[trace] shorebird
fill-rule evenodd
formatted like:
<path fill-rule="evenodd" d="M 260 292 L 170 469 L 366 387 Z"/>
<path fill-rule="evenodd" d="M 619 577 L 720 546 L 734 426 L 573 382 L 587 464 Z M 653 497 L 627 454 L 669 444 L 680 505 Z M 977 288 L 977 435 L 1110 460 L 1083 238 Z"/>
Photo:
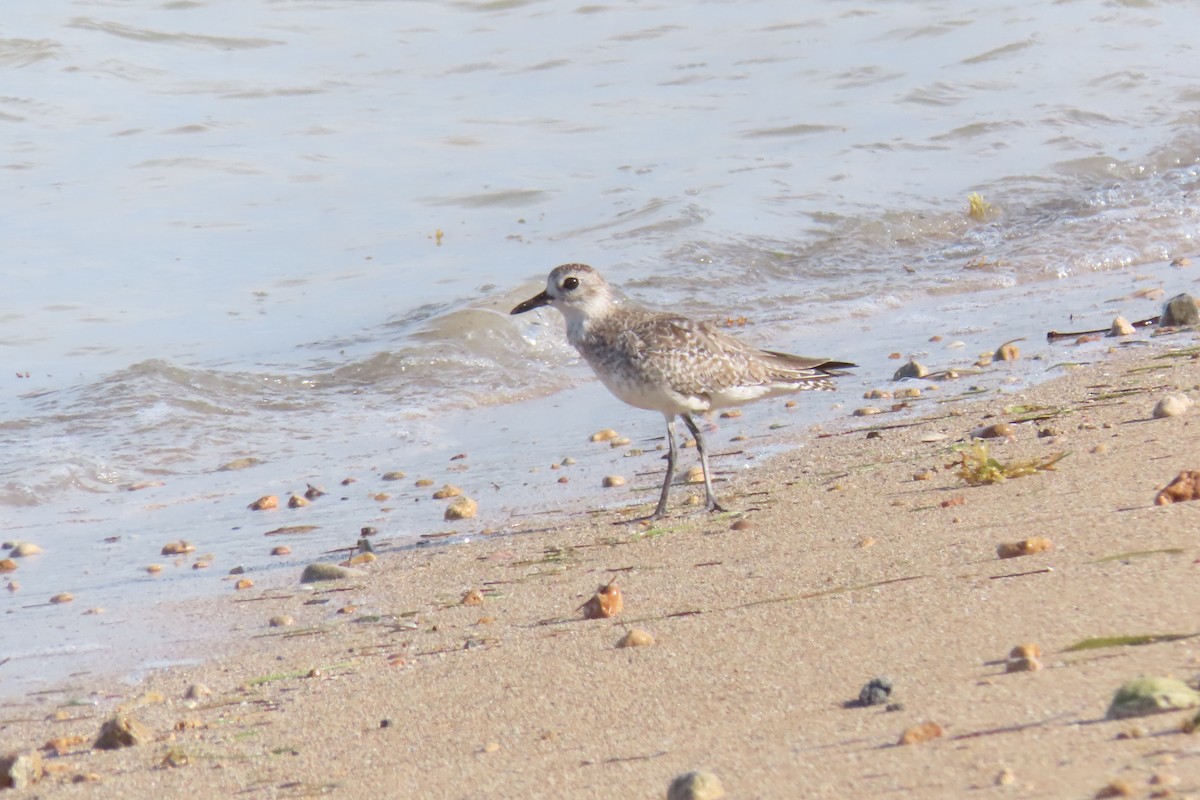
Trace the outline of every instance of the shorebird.
<path fill-rule="evenodd" d="M 584 264 L 564 264 L 551 271 L 544 291 L 512 308 L 511 314 L 520 314 L 550 304 L 564 316 L 568 341 L 577 349 L 604 385 L 619 399 L 634 407 L 661 412 L 666 420 L 668 448 L 667 470 L 656 509 L 646 520 L 664 517 L 676 464 L 675 418 L 680 416 L 696 441 L 705 485 L 707 509 L 724 512 L 713 491 L 704 439 L 693 415 L 776 395 L 805 390 L 833 390 L 832 378 L 857 365 L 851 363 L 762 350 L 740 341 L 708 323 L 615 301 L 610 287 L 597 271 Z"/>

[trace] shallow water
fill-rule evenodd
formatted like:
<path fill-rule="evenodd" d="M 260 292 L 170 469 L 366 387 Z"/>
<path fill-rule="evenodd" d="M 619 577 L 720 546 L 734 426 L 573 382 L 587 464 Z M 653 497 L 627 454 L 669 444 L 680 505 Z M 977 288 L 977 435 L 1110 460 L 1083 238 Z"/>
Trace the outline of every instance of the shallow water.
<path fill-rule="evenodd" d="M 1096 324 L 1157 313 L 1157 301 L 1129 299 L 1134 288 L 1162 284 L 1170 294 L 1192 288 L 1196 274 L 1165 263 L 1196 250 L 1200 96 L 1192 67 L 1198 13 L 1190 3 L 1032 3 L 977 10 L 944 3 L 724 3 L 595 6 L 539 2 L 354 2 L 248 3 L 54 0 L 11 9 L 0 27 L 4 247 L 0 268 L 10 299 L 0 314 L 0 347 L 7 364 L 0 401 L 0 520 L 5 538 L 34 540 L 48 550 L 12 575 L 22 588 L 0 600 L 19 623 L 0 630 L 0 694 L 80 668 L 70 653 L 139 652 L 143 664 L 170 635 L 135 624 L 142 608 L 165 599 L 231 591 L 226 572 L 239 563 L 257 580 L 288 579 L 308 560 L 354 544 L 360 526 L 376 526 L 389 547 L 450 527 L 416 477 L 460 484 L 481 501 L 481 517 L 461 532 L 511 525 L 514 515 L 618 502 L 597 490 L 600 475 L 636 463 L 638 498 L 652 494 L 661 468 L 653 451 L 632 460 L 585 444 L 591 431 L 612 424 L 649 452 L 662 424 L 607 397 L 565 344 L 555 314 L 507 316 L 561 261 L 589 261 L 637 300 L 716 320 L 746 315 L 744 337 L 779 349 L 851 359 L 864 366 L 838 395 L 805 398 L 800 411 L 753 407 L 737 425 L 756 445 L 727 470 L 783 446 L 758 439 L 778 423 L 798 430 L 891 376 L 890 351 L 964 363 L 1011 336 L 1037 337 L 1080 313 Z M 331 492 L 309 508 L 252 514 L 244 506 L 260 494 L 301 491 L 311 481 Z M 171 565 L 159 548 L 182 537 L 214 557 L 210 570 Z M 264 532 L 291 523 L 321 526 L 306 535 L 264 538 Z M 563 485 L 549 465 L 568 454 L 580 460 Z M 246 471 L 216 472 L 219 465 L 249 455 L 264 462 Z M 933 332 L 966 342 L 962 351 L 940 350 L 926 341 Z M 981 220 L 966 215 L 971 191 L 992 205 Z M 269 546 L 284 538 L 296 555 L 272 561 Z M 44 605 L 60 590 L 79 598 L 69 606 Z M 1048 364 L 1032 363 L 1016 377 L 1037 380 Z M 409 477 L 385 484 L 378 475 L 397 468 Z M 169 564 L 157 579 L 143 571 L 152 562 Z"/>

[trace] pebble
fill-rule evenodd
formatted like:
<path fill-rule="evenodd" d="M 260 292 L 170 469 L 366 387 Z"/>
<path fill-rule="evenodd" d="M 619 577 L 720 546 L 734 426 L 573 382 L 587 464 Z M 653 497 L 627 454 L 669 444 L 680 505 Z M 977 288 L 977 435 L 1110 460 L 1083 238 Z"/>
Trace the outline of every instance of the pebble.
<path fill-rule="evenodd" d="M 853 412 L 853 416 L 859 417 L 875 415 L 882 413 L 880 408 L 872 406 L 868 406 L 866 407 L 860 407 Z"/>
<path fill-rule="evenodd" d="M 434 480 L 426 478 L 422 478 L 415 481 L 414 486 L 418 488 L 424 488 L 434 485 Z"/>
<path fill-rule="evenodd" d="M 915 398 L 921 396 L 921 389 L 918 387 L 906 387 L 895 390 L 894 397 L 899 398 Z"/>
<path fill-rule="evenodd" d="M 925 468 L 913 474 L 912 480 L 917 481 L 926 481 L 931 480 L 935 477 L 936 473 L 933 469 Z"/>
<path fill-rule="evenodd" d="M 278 497 L 273 495 L 266 495 L 252 502 L 248 507 L 252 510 L 268 510 L 278 508 Z"/>
<path fill-rule="evenodd" d="M 268 623 L 270 627 L 287 627 L 295 624 L 295 619 L 293 616 L 285 614 L 273 616 L 269 619 Z"/>
<path fill-rule="evenodd" d="M 1186 292 L 1173 297 L 1165 303 L 1159 321 L 1159 327 L 1179 327 L 1194 326 L 1200 323 L 1200 311 L 1198 311 L 1195 299 Z"/>
<path fill-rule="evenodd" d="M 996 551 L 999 558 L 1004 559 L 1025 556 L 1048 551 L 1053 549 L 1053 543 L 1046 537 L 1032 537 L 1018 542 L 998 544 Z"/>
<path fill-rule="evenodd" d="M 702 467 L 699 465 L 695 465 L 689 469 L 685 476 L 685 481 L 688 483 L 703 483 L 704 479 L 704 475 Z"/>
<path fill-rule="evenodd" d="M 610 447 L 615 448 L 625 447 L 631 444 L 631 438 L 619 436 L 609 440 Z"/>
<path fill-rule="evenodd" d="M 461 605 L 474 606 L 482 605 L 484 601 L 484 597 L 481 591 L 477 589 L 471 589 L 462 596 L 460 603 Z"/>
<path fill-rule="evenodd" d="M 474 518 L 478 512 L 478 504 L 472 499 L 465 496 L 461 496 L 454 500 L 446 509 L 444 513 L 444 520 L 451 521 L 470 519 Z"/>
<path fill-rule="evenodd" d="M 726 796 L 722 783 L 715 774 L 705 771 L 692 771 L 675 776 L 670 783 L 667 794 L 667 800 L 719 800 Z"/>
<path fill-rule="evenodd" d="M 185 699 L 202 699 L 212 695 L 212 690 L 203 683 L 194 683 L 189 686 L 184 695 Z"/>
<path fill-rule="evenodd" d="M 12 558 L 6 558 L 4 559 L 0 559 L 0 573 L 11 572 L 17 570 L 17 564 Z"/>
<path fill-rule="evenodd" d="M 319 486 L 311 484 L 307 484 L 307 487 L 305 491 L 304 496 L 306 499 L 313 500 L 325 495 L 327 493 L 323 486 Z"/>
<path fill-rule="evenodd" d="M 372 563 L 377 560 L 377 556 L 372 552 L 361 552 L 348 559 L 346 563 L 349 566 L 355 566 Z"/>
<path fill-rule="evenodd" d="M 1194 401 L 1184 393 L 1174 393 L 1165 396 L 1158 401 L 1154 407 L 1152 414 L 1153 418 L 1158 419 L 1180 416 L 1190 411 L 1194 405 Z"/>
<path fill-rule="evenodd" d="M 1020 358 L 1020 349 L 1012 342 L 1007 342 L 996 349 L 992 356 L 995 361 L 1013 361 Z"/>
<path fill-rule="evenodd" d="M 978 428 L 971 432 L 970 438 L 980 439 L 995 438 L 1009 438 L 1015 436 L 1015 430 L 1013 426 L 1006 422 L 1000 422 Z"/>
<path fill-rule="evenodd" d="M 38 751 L 30 749 L 12 753 L 0 759 L 0 788 L 23 789 L 40 781 L 44 774 L 42 756 Z"/>
<path fill-rule="evenodd" d="M 196 547 L 185 540 L 181 540 L 174 542 L 170 542 L 163 546 L 160 553 L 165 556 L 170 556 L 187 554 L 195 551 Z"/>
<path fill-rule="evenodd" d="M 18 542 L 12 548 L 9 554 L 13 558 L 25 557 L 39 554 L 43 552 L 42 548 L 31 542 Z"/>
<path fill-rule="evenodd" d="M 606 585 L 599 587 L 595 595 L 584 604 L 584 618 L 591 619 L 610 618 L 620 613 L 623 608 L 623 600 L 620 590 L 614 580 Z"/>
<path fill-rule="evenodd" d="M 731 524 L 730 529 L 736 531 L 742 531 L 747 530 L 753 527 L 750 521 L 744 518 L 739 518 Z"/>
<path fill-rule="evenodd" d="M 625 648 L 649 646 L 656 644 L 654 637 L 645 630 L 639 628 L 632 628 L 619 640 L 616 646 L 619 648 Z"/>
<path fill-rule="evenodd" d="M 1186 470 L 1179 473 L 1167 486 L 1157 493 L 1155 500 L 1155 505 L 1165 505 L 1170 503 L 1188 501 L 1200 499 L 1200 470 Z"/>
<path fill-rule="evenodd" d="M 901 736 L 898 743 L 901 745 L 908 745 L 917 744 L 932 740 L 943 736 L 944 732 L 941 726 L 934 722 L 926 722 L 920 725 L 908 728 Z"/>
<path fill-rule="evenodd" d="M 161 573 L 164 569 L 163 565 L 157 564 L 150 564 L 145 569 L 147 573 L 153 575 Z"/>
<path fill-rule="evenodd" d="M 406 475 L 403 471 L 390 471 L 382 474 L 380 479 L 387 481 L 393 481 L 405 479 Z"/>
<path fill-rule="evenodd" d="M 93 745 L 95 749 L 113 750 L 148 743 L 152 738 L 152 733 L 149 728 L 132 716 L 119 714 L 104 722 Z"/>
<path fill-rule="evenodd" d="M 917 379 L 926 377 L 930 372 L 926 367 L 915 360 L 910 360 L 895 372 L 893 377 L 893 381 L 897 381 L 905 379 Z"/>
<path fill-rule="evenodd" d="M 192 564 L 192 568 L 197 570 L 200 569 L 204 569 L 210 567 L 211 565 L 209 561 L 202 560 L 198 560 Z"/>
<path fill-rule="evenodd" d="M 460 488 L 450 484 L 446 484 L 440 489 L 435 491 L 432 495 L 433 499 L 446 499 L 460 496 L 464 493 Z"/>
<path fill-rule="evenodd" d="M 863 394 L 864 399 L 889 399 L 893 397 L 893 392 L 888 391 L 875 388 Z"/>
<path fill-rule="evenodd" d="M 245 590 L 254 587 L 254 581 L 248 578 L 242 578 L 236 582 L 235 586 L 235 590 Z"/>
<path fill-rule="evenodd" d="M 567 456 L 562 459 L 561 464 L 564 467 L 574 466 L 577 462 L 573 457 Z"/>
<path fill-rule="evenodd" d="M 53 604 L 64 604 L 72 602 L 74 598 L 72 594 L 68 592 L 64 592 L 55 595 L 50 598 L 49 602 Z"/>
<path fill-rule="evenodd" d="M 889 677 L 881 676 L 872 679 L 861 688 L 858 701 L 861 706 L 881 705 L 886 703 L 890 697 L 893 690 L 892 682 Z"/>
<path fill-rule="evenodd" d="M 1192 708 L 1200 705 L 1200 693 L 1190 687 L 1182 681 L 1174 678 L 1150 676 L 1141 676 L 1127 682 L 1118 689 L 1111 702 L 1106 714 L 1107 719 L 1121 719 L 1179 709 Z"/>
<path fill-rule="evenodd" d="M 341 580 L 356 577 L 361 577 L 367 574 L 361 571 L 332 564 L 318 562 L 306 566 L 302 573 L 300 583 L 310 583 L 333 580 Z"/>
<path fill-rule="evenodd" d="M 282 556 L 291 554 L 291 548 L 285 545 L 279 545 L 272 548 L 270 554 L 273 556 Z"/>
<path fill-rule="evenodd" d="M 311 504 L 311 501 L 305 497 L 294 493 L 290 495 L 287 504 L 289 508 L 300 508 Z"/>
<path fill-rule="evenodd" d="M 595 442 L 608 441 L 617 437 L 620 435 L 613 429 L 607 428 L 596 432 L 590 436 L 590 441 Z"/>
<path fill-rule="evenodd" d="M 605 488 L 613 488 L 623 486 L 627 483 L 624 477 L 617 475 L 610 475 L 604 477 L 602 481 L 602 486 Z"/>
<path fill-rule="evenodd" d="M 1016 781 L 1016 777 L 1014 771 L 1008 767 L 1004 767 L 996 776 L 993 783 L 997 786 L 1006 786 L 1014 784 Z"/>
<path fill-rule="evenodd" d="M 1130 783 L 1122 779 L 1115 779 L 1095 793 L 1094 797 L 1098 800 L 1102 800 L 1106 798 L 1132 797 L 1136 795 L 1137 791 Z"/>
<path fill-rule="evenodd" d="M 1119 316 L 1114 319 L 1109 332 L 1109 336 L 1116 337 L 1133 335 L 1136 329 L 1123 316 Z"/>

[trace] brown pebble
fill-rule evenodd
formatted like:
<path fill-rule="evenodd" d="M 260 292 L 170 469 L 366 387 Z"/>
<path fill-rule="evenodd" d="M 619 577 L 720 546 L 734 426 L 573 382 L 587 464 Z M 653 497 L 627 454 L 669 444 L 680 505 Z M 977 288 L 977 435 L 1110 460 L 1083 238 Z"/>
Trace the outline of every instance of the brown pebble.
<path fill-rule="evenodd" d="M 1109 798 L 1132 797 L 1136 795 L 1136 790 L 1129 782 L 1122 779 L 1115 779 L 1095 793 L 1094 797 L 1098 800 Z"/>
<path fill-rule="evenodd" d="M 446 484 L 440 489 L 435 491 L 432 495 L 434 499 L 446 499 L 461 496 L 464 492 L 459 488 L 450 484 Z"/>
<path fill-rule="evenodd" d="M 382 480 L 388 481 L 392 481 L 404 479 L 407 475 L 401 471 L 389 471 L 381 475 Z"/>
<path fill-rule="evenodd" d="M 235 590 L 243 590 L 248 589 L 254 586 L 253 580 L 246 578 L 241 578 L 235 585 Z"/>
<path fill-rule="evenodd" d="M 996 776 L 993 783 L 998 786 L 1005 786 L 1012 785 L 1017 780 L 1014 772 L 1010 767 L 1004 767 Z"/>
<path fill-rule="evenodd" d="M 355 566 L 372 563 L 377 560 L 377 556 L 372 552 L 362 552 L 364 553 L 359 553 L 347 559 L 346 564 L 348 566 Z"/>
<path fill-rule="evenodd" d="M 416 480 L 414 484 L 416 488 L 424 488 L 434 485 L 434 480 L 426 478 Z"/>
<path fill-rule="evenodd" d="M 651 634 L 639 628 L 632 628 L 619 640 L 616 646 L 619 648 L 625 648 L 651 646 L 655 644 L 655 639 Z"/>
<path fill-rule="evenodd" d="M 467 453 L 458 453 L 454 455 L 449 459 L 451 461 L 464 460 L 468 458 Z"/>
<path fill-rule="evenodd" d="M 305 497 L 294 493 L 289 497 L 287 506 L 290 508 L 300 508 L 311 504 L 311 501 Z"/>
<path fill-rule="evenodd" d="M 252 502 L 248 507 L 252 510 L 268 510 L 278 508 L 278 497 L 273 495 L 266 495 Z"/>
<path fill-rule="evenodd" d="M 749 520 L 742 518 L 734 521 L 730 526 L 731 530 L 738 531 L 749 530 L 752 526 Z"/>
<path fill-rule="evenodd" d="M 268 621 L 269 627 L 287 627 L 295 624 L 295 619 L 292 615 L 282 614 L 280 615 L 272 616 Z"/>
<path fill-rule="evenodd" d="M 1006 660 L 1006 673 L 1012 673 L 1030 671 L 1037 671 L 1043 668 L 1041 661 L 1037 657 L 1031 656 L 1026 657 L 1011 657 Z"/>
<path fill-rule="evenodd" d="M 1078 337 L 1075 341 L 1075 345 L 1080 345 L 1100 341 L 1101 337 L 1095 334 L 1086 334 Z"/>
<path fill-rule="evenodd" d="M 199 560 L 193 563 L 192 568 L 197 570 L 209 568 L 211 565 L 209 561 Z"/>
<path fill-rule="evenodd" d="M 1006 422 L 1000 422 L 978 428 L 970 434 L 970 438 L 980 439 L 997 438 L 1012 438 L 1015 434 L 1015 430 L 1013 426 Z"/>
<path fill-rule="evenodd" d="M 557 479 L 557 483 L 562 484 L 567 484 L 570 480 L 569 476 L 561 476 Z"/>
<path fill-rule="evenodd" d="M 1200 470 L 1187 470 L 1179 473 L 1166 487 L 1159 491 L 1155 498 L 1155 505 L 1164 505 L 1172 503 L 1200 499 Z"/>
<path fill-rule="evenodd" d="M 478 504 L 472 499 L 466 496 L 462 496 L 455 499 L 446 509 L 444 513 L 444 519 L 448 521 L 471 519 L 477 515 L 478 509 Z"/>
<path fill-rule="evenodd" d="M 98 735 L 93 744 L 93 748 L 98 749 L 112 750 L 144 744 L 152 740 L 152 730 L 132 716 L 119 714 L 104 722 Z"/>
<path fill-rule="evenodd" d="M 477 589 L 472 589 L 463 594 L 459 604 L 471 606 L 477 606 L 482 605 L 484 601 L 484 597 L 481 591 Z"/>
<path fill-rule="evenodd" d="M 195 546 L 185 540 L 181 540 L 174 542 L 170 542 L 163 546 L 160 553 L 165 556 L 181 555 L 190 553 L 196 550 Z"/>
<path fill-rule="evenodd" d="M 72 602 L 74 598 L 72 594 L 68 592 L 64 592 L 55 595 L 50 598 L 49 602 L 53 604 L 64 604 Z"/>
<path fill-rule="evenodd" d="M 997 361 L 1012 361 L 1017 360 L 1020 356 L 1020 350 L 1014 343 L 1009 342 L 1002 345 L 992 354 L 992 358 Z"/>
<path fill-rule="evenodd" d="M 622 486 L 626 484 L 626 480 L 624 477 L 617 475 L 611 475 L 603 477 L 602 486 L 605 488 L 613 488 Z"/>
<path fill-rule="evenodd" d="M 327 494 L 323 486 L 315 486 L 309 483 L 304 494 L 305 499 L 314 500 Z"/>
<path fill-rule="evenodd" d="M 702 467 L 699 465 L 695 465 L 689 469 L 685 476 L 685 481 L 688 483 L 703 483 L 704 479 L 704 475 Z"/>
<path fill-rule="evenodd" d="M 596 432 L 589 437 L 590 441 L 595 442 L 609 441 L 610 440 L 618 437 L 620 435 L 613 429 L 607 428 Z"/>
<path fill-rule="evenodd" d="M 161 573 L 164 569 L 163 565 L 157 564 L 151 564 L 146 567 L 146 572 L 153 575 Z"/>
<path fill-rule="evenodd" d="M 357 479 L 353 477 L 348 477 L 341 480 L 341 485 L 346 486 L 356 483 Z"/>
<path fill-rule="evenodd" d="M 359 608 L 355 605 L 349 604 L 351 605 L 346 605 L 337 609 L 336 614 L 345 616 L 354 614 Z"/>
<path fill-rule="evenodd" d="M 272 548 L 270 554 L 273 556 L 282 556 L 291 554 L 291 549 L 286 545 L 279 545 Z"/>
<path fill-rule="evenodd" d="M 1048 551 L 1053 549 L 1053 543 L 1046 537 L 1032 537 L 1031 538 L 1011 543 L 1002 543 L 997 546 L 997 557 L 1004 559 L 1025 556 Z"/>
<path fill-rule="evenodd" d="M 913 474 L 912 480 L 917 481 L 925 481 L 932 480 L 935 476 L 935 471 L 929 468 L 925 468 Z"/>
<path fill-rule="evenodd" d="M 0 559 L 0 573 L 11 572 L 17 570 L 17 562 L 10 558 L 6 558 L 4 559 Z"/>
<path fill-rule="evenodd" d="M 583 605 L 585 619 L 597 619 L 613 617 L 620 613 L 623 608 L 623 602 L 621 591 L 614 580 L 596 590 L 596 594 Z"/>
<path fill-rule="evenodd" d="M 741 409 L 730 409 L 720 413 L 719 417 L 727 419 L 738 418 L 744 414 Z"/>
<path fill-rule="evenodd" d="M 920 725 L 906 729 L 899 740 L 899 745 L 908 745 L 917 744 L 932 740 L 943 736 L 944 732 L 941 726 L 934 722 L 926 722 Z"/>

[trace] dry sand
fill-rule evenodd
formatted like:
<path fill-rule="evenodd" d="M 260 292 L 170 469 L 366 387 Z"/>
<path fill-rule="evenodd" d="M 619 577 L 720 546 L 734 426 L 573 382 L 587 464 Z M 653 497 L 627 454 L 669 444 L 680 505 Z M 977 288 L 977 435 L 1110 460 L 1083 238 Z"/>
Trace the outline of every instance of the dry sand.
<path fill-rule="evenodd" d="M 1092 797 L 1115 781 L 1138 797 L 1200 797 L 1200 736 L 1178 732 L 1186 711 L 1108 722 L 1104 713 L 1116 688 L 1139 673 L 1193 678 L 1200 666 L 1200 638 L 1072 652 L 1066 648 L 1088 637 L 1196 632 L 1200 627 L 1200 502 L 1155 506 L 1155 493 L 1182 470 L 1200 468 L 1200 412 L 1152 421 L 1153 403 L 1167 391 L 1196 391 L 1200 364 L 1189 356 L 1153 360 L 1145 347 L 1108 355 L 1024 393 L 924 406 L 924 420 L 885 415 L 855 422 L 860 429 L 820 438 L 718 489 L 735 516 L 682 515 L 652 533 L 611 523 L 620 513 L 575 518 L 546 530 L 384 555 L 363 578 L 304 591 L 297 584 L 237 593 L 196 607 L 230 616 L 238 629 L 228 657 L 153 675 L 135 689 L 119 684 L 92 687 L 104 698 L 95 707 L 36 702 L 4 708 L 0 743 L 6 751 L 65 737 L 40 784 L 4 797 L 151 797 L 662 798 L 673 775 L 702 767 L 719 776 L 730 798 L 993 797 Z M 1016 424 L 1012 439 L 991 442 L 991 452 L 1005 462 L 1069 453 L 1055 469 L 983 487 L 969 487 L 948 465 L 976 426 L 1026 416 L 1018 406 L 1043 409 L 1046 419 Z M 152 730 L 152 742 L 115 752 L 90 749 L 100 723 L 121 707 Z M 582 620 L 578 609 L 600 585 L 616 578 L 625 607 L 614 619 Z M 865 682 L 878 675 L 890 676 L 898 709 L 847 707 Z M 1044 670 L 1006 674 L 1004 657 L 1023 642 L 1040 645 Z M 1036 536 L 1053 541 L 1049 552 L 1000 561 L 996 545 Z M 943 737 L 901 747 L 901 733 L 928 721 L 941 726 Z M 624 649 L 614 646 L 631 626 L 651 632 L 656 645 Z M 210 686 L 213 696 L 186 702 L 184 692 L 194 682 Z M 296 617 L 292 628 L 267 628 L 277 613 Z M 867 438 L 866 424 L 906 423 Z M 459 603 L 471 588 L 483 591 L 482 605 Z M 948 380 L 937 395 L 948 398 L 963 387 Z M 926 467 L 937 470 L 930 481 L 912 477 Z"/>

